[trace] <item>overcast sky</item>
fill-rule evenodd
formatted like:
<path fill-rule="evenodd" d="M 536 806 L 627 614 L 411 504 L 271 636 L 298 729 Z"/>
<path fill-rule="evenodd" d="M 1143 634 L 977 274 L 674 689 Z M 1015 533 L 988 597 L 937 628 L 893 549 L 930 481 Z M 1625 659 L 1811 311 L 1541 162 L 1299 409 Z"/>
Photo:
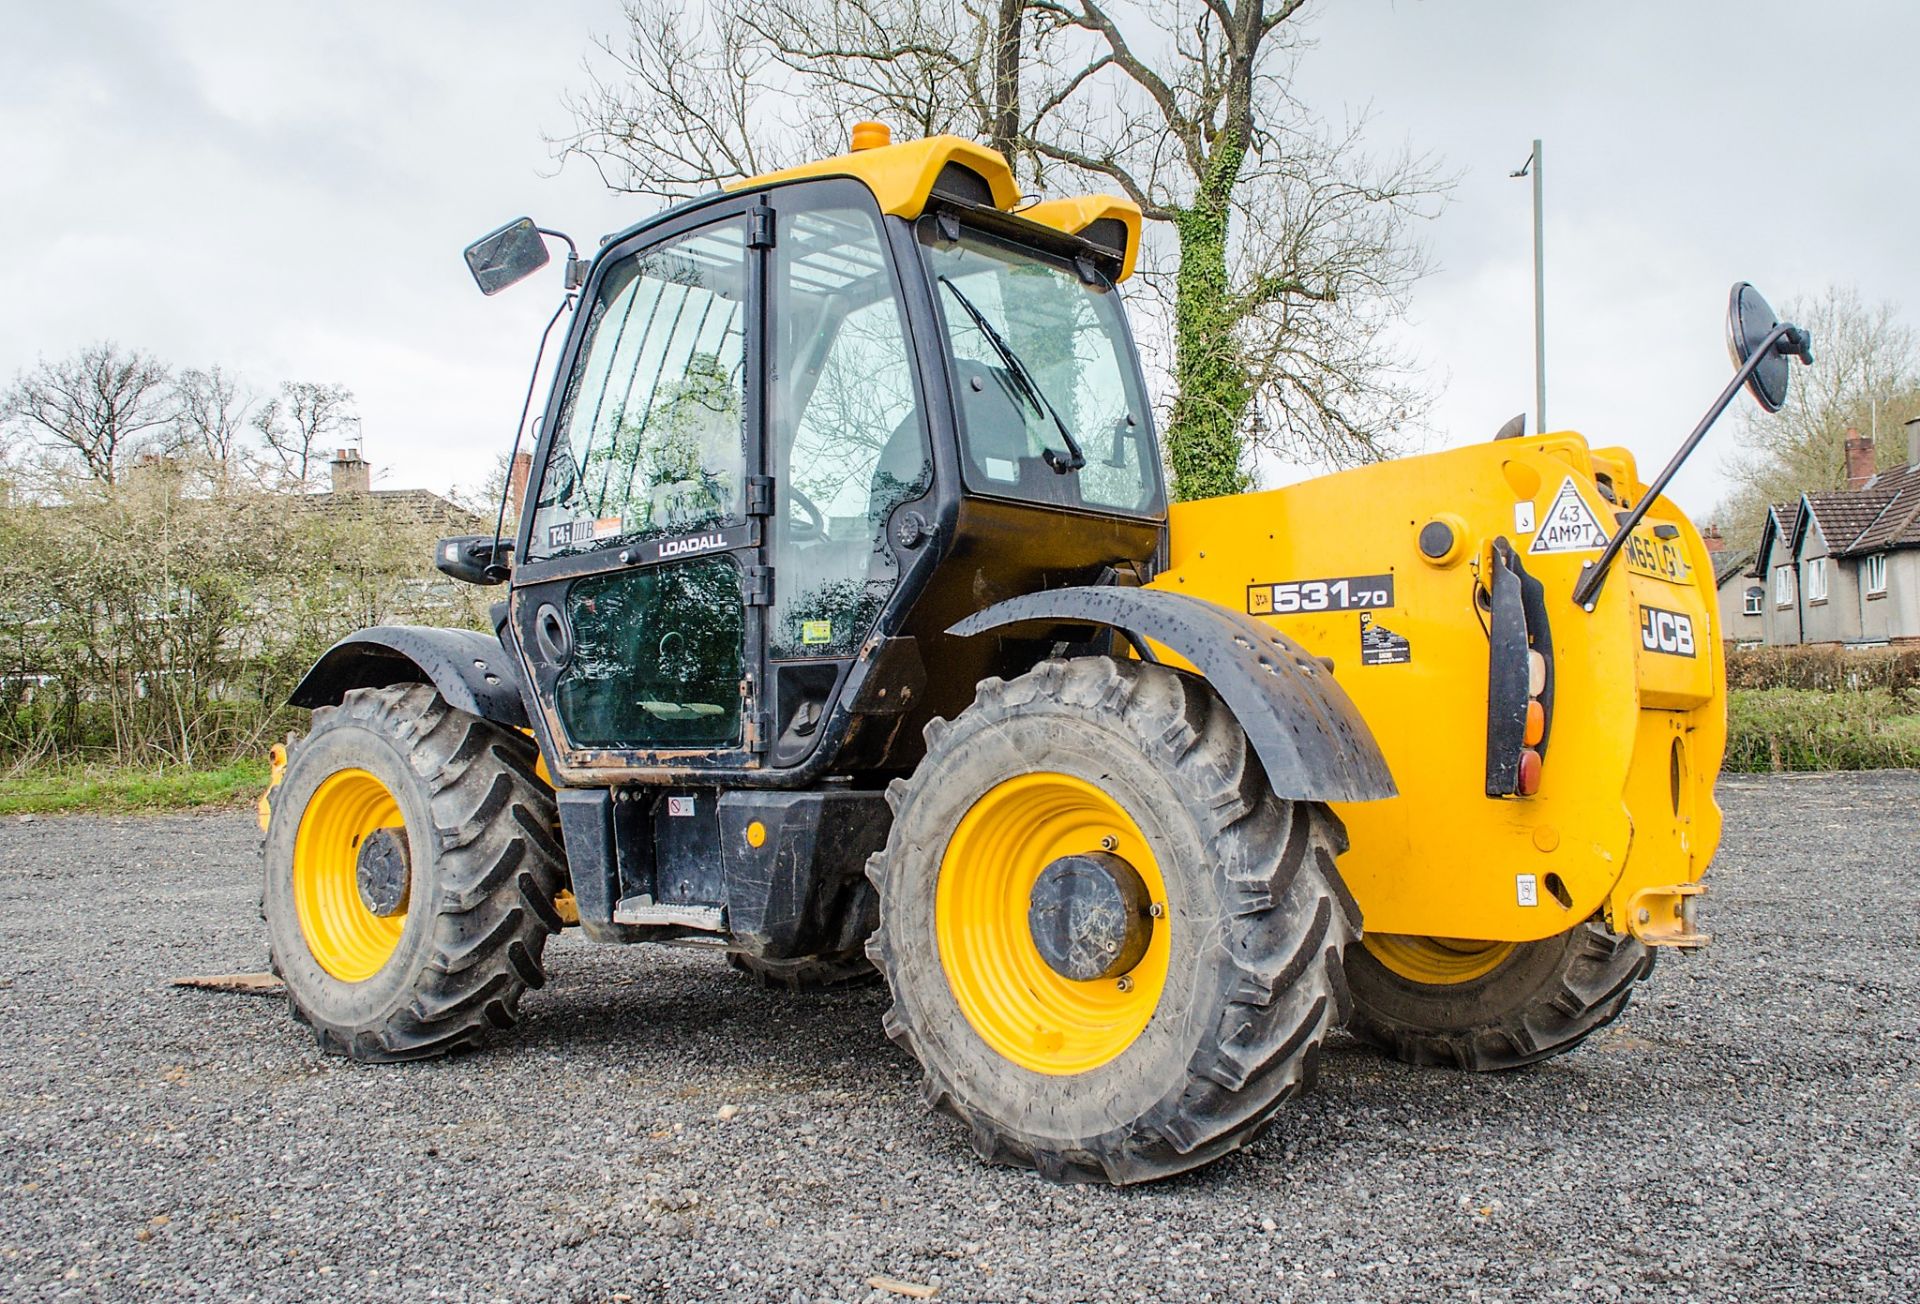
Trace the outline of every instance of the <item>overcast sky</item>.
<path fill-rule="evenodd" d="M 558 297 L 557 275 L 486 301 L 473 288 L 458 253 L 470 238 L 521 212 L 573 233 L 584 245 L 651 212 L 651 201 L 609 195 L 589 168 L 556 171 L 543 137 L 567 128 L 561 96 L 578 83 L 589 36 L 618 24 L 618 0 L 315 5 L 94 3 L 11 5 L 0 55 L 0 230 L 0 377 L 105 337 L 183 365 L 225 364 L 263 388 L 283 378 L 342 382 L 358 394 L 366 454 L 386 487 L 474 485 L 510 439 L 537 332 Z M 1910 308 L 1920 305 L 1913 240 L 1916 118 L 1909 63 L 1920 41 L 1920 10 L 1897 1 L 1598 4 L 1477 0 L 1323 0 L 1297 91 L 1330 116 L 1371 107 L 1377 139 L 1433 152 L 1462 176 L 1453 201 L 1427 232 L 1439 270 L 1417 288 L 1406 338 L 1444 386 L 1433 417 L 1443 443 L 1474 442 L 1534 404 L 1529 184 L 1509 179 L 1537 134 L 1547 141 L 1549 424 L 1634 449 L 1650 477 L 1729 375 L 1722 328 L 1728 284 L 1749 278 L 1778 302 L 1838 282 Z M 1736 430 L 1729 421 L 1678 482 L 1681 504 L 1700 512 L 1720 494 L 1716 465 Z"/>

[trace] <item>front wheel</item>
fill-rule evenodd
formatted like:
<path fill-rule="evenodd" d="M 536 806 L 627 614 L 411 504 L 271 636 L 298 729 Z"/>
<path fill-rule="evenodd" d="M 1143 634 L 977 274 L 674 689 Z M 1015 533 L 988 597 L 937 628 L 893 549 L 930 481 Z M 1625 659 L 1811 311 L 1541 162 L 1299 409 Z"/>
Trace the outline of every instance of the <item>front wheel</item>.
<path fill-rule="evenodd" d="M 868 865 L 880 895 L 880 927 L 868 949 L 893 991 L 886 1031 L 921 1062 L 928 1103 L 961 1119 L 984 1159 L 1031 1167 L 1054 1180 L 1148 1181 L 1195 1168 L 1252 1140 L 1282 1103 L 1311 1083 L 1322 1039 L 1347 1013 L 1340 953 L 1358 932 L 1358 912 L 1333 868 L 1344 832 L 1325 807 L 1275 798 L 1241 728 L 1203 681 L 1157 666 L 1087 657 L 1046 663 L 1013 681 L 986 680 L 968 711 L 927 728 L 928 754 L 913 778 L 889 790 L 897 813 L 886 846 Z"/>
<path fill-rule="evenodd" d="M 323 1050 L 369 1061 L 412 1060 L 472 1044 L 490 1030 L 514 1024 L 523 991 L 543 984 L 542 954 L 547 937 L 562 925 L 553 903 L 565 881 L 550 792 L 535 772 L 536 757 L 527 739 L 449 706 L 429 685 L 351 690 L 337 707 L 316 708 L 308 738 L 292 747 L 282 782 L 270 793 L 263 899 L 273 970 L 285 980 L 294 1016 L 311 1026 Z"/>
<path fill-rule="evenodd" d="M 1623 1012 L 1635 984 L 1652 972 L 1654 952 L 1637 940 L 1612 933 L 1598 918 L 1552 937 L 1526 944 L 1369 934 L 1347 954 L 1347 973 L 1355 1005 L 1350 1031 L 1407 1063 L 1487 1071 L 1519 1067 L 1564 1053 Z"/>

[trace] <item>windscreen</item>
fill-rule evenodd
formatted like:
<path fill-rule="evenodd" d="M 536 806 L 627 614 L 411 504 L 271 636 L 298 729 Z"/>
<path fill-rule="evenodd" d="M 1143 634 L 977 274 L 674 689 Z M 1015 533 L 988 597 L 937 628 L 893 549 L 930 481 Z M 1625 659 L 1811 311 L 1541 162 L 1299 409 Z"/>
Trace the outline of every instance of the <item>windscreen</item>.
<path fill-rule="evenodd" d="M 951 355 L 968 487 L 977 493 L 1107 511 L 1157 515 L 1164 511 L 1164 495 L 1144 392 L 1116 288 L 1098 273 L 1088 275 L 1072 262 L 962 227 L 954 239 L 931 218 L 920 225 L 920 242 Z"/>

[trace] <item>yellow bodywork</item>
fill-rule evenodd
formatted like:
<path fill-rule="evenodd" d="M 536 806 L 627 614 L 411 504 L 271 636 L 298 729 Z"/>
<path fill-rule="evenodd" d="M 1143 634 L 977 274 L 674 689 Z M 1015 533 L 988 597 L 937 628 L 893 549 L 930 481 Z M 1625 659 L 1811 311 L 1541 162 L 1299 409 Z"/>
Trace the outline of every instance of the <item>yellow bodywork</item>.
<path fill-rule="evenodd" d="M 1392 800 L 1336 806 L 1352 841 L 1339 865 L 1372 934 L 1520 942 L 1554 936 L 1604 909 L 1609 925 L 1653 943 L 1698 942 L 1682 912 L 1718 844 L 1721 816 L 1712 794 L 1725 743 L 1725 679 L 1711 561 L 1693 525 L 1666 500 L 1657 501 L 1614 566 L 1591 614 L 1576 607 L 1569 594 L 1599 547 L 1533 551 L 1554 509 L 1580 520 L 1571 492 L 1606 533 L 1644 490 L 1628 452 L 1592 449 L 1575 433 L 1489 443 L 1369 466 L 1278 490 L 1176 505 L 1172 510 L 1170 566 L 1152 585 L 1251 612 L 1328 660 L 1380 745 L 1400 791 Z M 1475 597 L 1495 538 L 1505 536 L 1544 589 L 1557 677 L 1540 791 L 1528 799 L 1485 796 L 1489 642 Z M 1303 590 L 1272 586 L 1392 576 L 1392 604 L 1363 609 L 1285 611 Z M 1436 518 L 1452 527 L 1456 546 L 1434 561 L 1423 556 L 1417 537 Z M 1361 659 L 1363 625 L 1405 659 Z"/>
<path fill-rule="evenodd" d="M 1076 235 L 1101 218 L 1117 218 L 1127 230 L 1121 271 L 1115 280 L 1125 280 L 1135 268 L 1141 224 L 1141 209 L 1132 200 L 1112 195 L 1093 195 L 1043 201 L 1020 210 L 1021 193 L 1003 156 L 995 150 L 956 136 L 942 135 L 900 143 L 871 146 L 732 183 L 727 189 L 738 190 L 827 177 L 847 177 L 860 181 L 872 192 L 882 212 L 911 220 L 923 213 L 940 172 L 950 163 L 968 168 L 985 180 L 995 207 L 1047 227 Z"/>

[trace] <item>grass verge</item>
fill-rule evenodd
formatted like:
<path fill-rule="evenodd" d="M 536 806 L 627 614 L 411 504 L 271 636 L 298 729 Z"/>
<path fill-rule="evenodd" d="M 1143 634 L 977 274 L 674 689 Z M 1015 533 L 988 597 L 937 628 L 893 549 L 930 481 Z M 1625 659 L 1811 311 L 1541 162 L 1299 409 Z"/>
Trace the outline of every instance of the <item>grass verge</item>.
<path fill-rule="evenodd" d="M 237 760 L 219 769 L 78 767 L 69 766 L 34 769 L 0 779 L 0 816 L 31 813 L 89 812 L 94 813 L 142 812 L 240 804 L 255 799 L 268 783 L 269 767 L 264 758 Z"/>
<path fill-rule="evenodd" d="M 1920 695 L 1883 688 L 1834 692 L 1787 688 L 1750 690 L 1734 689 L 1729 697 L 1729 734 L 1725 768 L 1731 771 L 1751 772 L 1920 768 Z"/>

